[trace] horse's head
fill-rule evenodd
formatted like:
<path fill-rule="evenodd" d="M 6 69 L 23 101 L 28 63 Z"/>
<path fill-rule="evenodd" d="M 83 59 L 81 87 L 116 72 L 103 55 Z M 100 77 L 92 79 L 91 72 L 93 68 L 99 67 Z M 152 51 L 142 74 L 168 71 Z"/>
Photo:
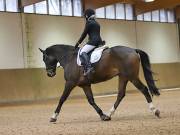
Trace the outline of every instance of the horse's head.
<path fill-rule="evenodd" d="M 49 77 L 54 77 L 56 74 L 56 69 L 58 61 L 57 60 L 53 55 L 49 54 L 48 55 L 46 51 L 39 48 L 39 49 L 43 54 L 43 60 L 45 64 L 46 68 L 47 74 Z"/>

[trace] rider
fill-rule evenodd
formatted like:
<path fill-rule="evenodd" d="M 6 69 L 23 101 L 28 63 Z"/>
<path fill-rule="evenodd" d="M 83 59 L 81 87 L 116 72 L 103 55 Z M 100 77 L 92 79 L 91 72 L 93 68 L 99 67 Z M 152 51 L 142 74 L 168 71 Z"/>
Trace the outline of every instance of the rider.
<path fill-rule="evenodd" d="M 93 69 L 92 65 L 91 67 L 90 59 L 88 55 L 89 52 L 92 51 L 92 50 L 100 45 L 102 45 L 104 44 L 104 40 L 103 42 L 100 35 L 100 27 L 99 23 L 95 20 L 95 11 L 92 9 L 88 9 L 84 12 L 84 16 L 86 20 L 86 23 L 85 28 L 78 42 L 76 43 L 75 48 L 77 48 L 82 42 L 85 38 L 87 35 L 88 33 L 89 39 L 86 45 L 84 45 L 80 52 L 80 57 L 83 61 L 83 64 L 82 62 L 85 71 L 84 74 L 85 75 L 86 75 L 92 71 Z"/>

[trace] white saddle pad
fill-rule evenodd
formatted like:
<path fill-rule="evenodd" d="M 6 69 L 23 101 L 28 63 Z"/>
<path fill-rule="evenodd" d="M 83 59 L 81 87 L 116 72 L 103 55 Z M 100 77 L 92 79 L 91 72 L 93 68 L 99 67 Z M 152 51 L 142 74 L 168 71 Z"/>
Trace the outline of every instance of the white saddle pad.
<path fill-rule="evenodd" d="M 91 53 L 90 60 L 91 63 L 95 63 L 99 61 L 102 55 L 103 50 L 109 47 L 105 45 L 104 46 L 97 48 Z M 82 67 L 80 57 L 80 53 L 81 49 L 79 49 L 77 59 L 77 63 L 80 67 L 81 65 Z"/>

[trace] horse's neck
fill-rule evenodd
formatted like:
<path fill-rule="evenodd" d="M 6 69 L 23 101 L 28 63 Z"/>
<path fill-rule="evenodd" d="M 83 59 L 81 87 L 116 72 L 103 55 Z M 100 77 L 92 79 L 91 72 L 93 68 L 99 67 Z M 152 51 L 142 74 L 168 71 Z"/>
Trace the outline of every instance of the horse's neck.
<path fill-rule="evenodd" d="M 59 57 L 57 59 L 60 64 L 64 67 L 69 63 L 74 61 L 75 58 L 76 60 L 77 54 L 75 52 L 69 49 L 65 50 L 66 49 L 61 50 L 61 52 L 56 52 L 59 54 L 55 55 Z M 60 54 L 62 55 L 59 55 Z"/>

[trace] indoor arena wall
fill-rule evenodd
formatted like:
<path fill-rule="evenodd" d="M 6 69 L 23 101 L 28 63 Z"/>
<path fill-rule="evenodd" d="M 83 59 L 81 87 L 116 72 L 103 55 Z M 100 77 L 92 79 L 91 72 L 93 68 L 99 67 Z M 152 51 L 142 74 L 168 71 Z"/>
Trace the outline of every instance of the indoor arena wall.
<path fill-rule="evenodd" d="M 0 13 L 0 51 L 0 69 L 9 69 L 20 68 L 24 68 L 24 63 L 23 50 L 23 46 L 22 31 L 21 18 L 20 14 L 14 13 Z"/>
<path fill-rule="evenodd" d="M 7 13 L 0 13 L 0 31 L 1 29 L 0 38 L 0 85 L 1 83 L 0 92 L 0 103 L 16 101 L 27 101 L 57 98 L 61 95 L 64 85 L 63 70 L 59 68 L 56 78 L 48 78 L 44 69 L 44 64 L 42 60 L 42 54 L 39 52 L 38 47 L 44 49 L 49 46 L 55 44 L 67 44 L 74 45 L 83 30 L 84 20 L 78 17 L 65 17 L 29 14 Z M 137 22 L 133 21 L 113 20 L 98 19 L 99 22 L 102 28 L 102 36 L 109 46 L 122 45 L 145 50 L 150 56 L 153 70 L 156 74 L 155 75 L 156 83 L 159 88 L 169 88 L 180 87 L 180 54 L 178 37 L 177 24 L 171 23 Z M 111 80 L 100 84 L 93 85 L 95 95 L 113 93 L 117 92 L 117 77 Z M 82 96 L 82 90 L 76 88 L 71 95 L 74 97 Z M 127 88 L 130 92 L 135 89 L 130 83 Z M 140 76 L 144 82 L 142 71 L 141 69 Z"/>

